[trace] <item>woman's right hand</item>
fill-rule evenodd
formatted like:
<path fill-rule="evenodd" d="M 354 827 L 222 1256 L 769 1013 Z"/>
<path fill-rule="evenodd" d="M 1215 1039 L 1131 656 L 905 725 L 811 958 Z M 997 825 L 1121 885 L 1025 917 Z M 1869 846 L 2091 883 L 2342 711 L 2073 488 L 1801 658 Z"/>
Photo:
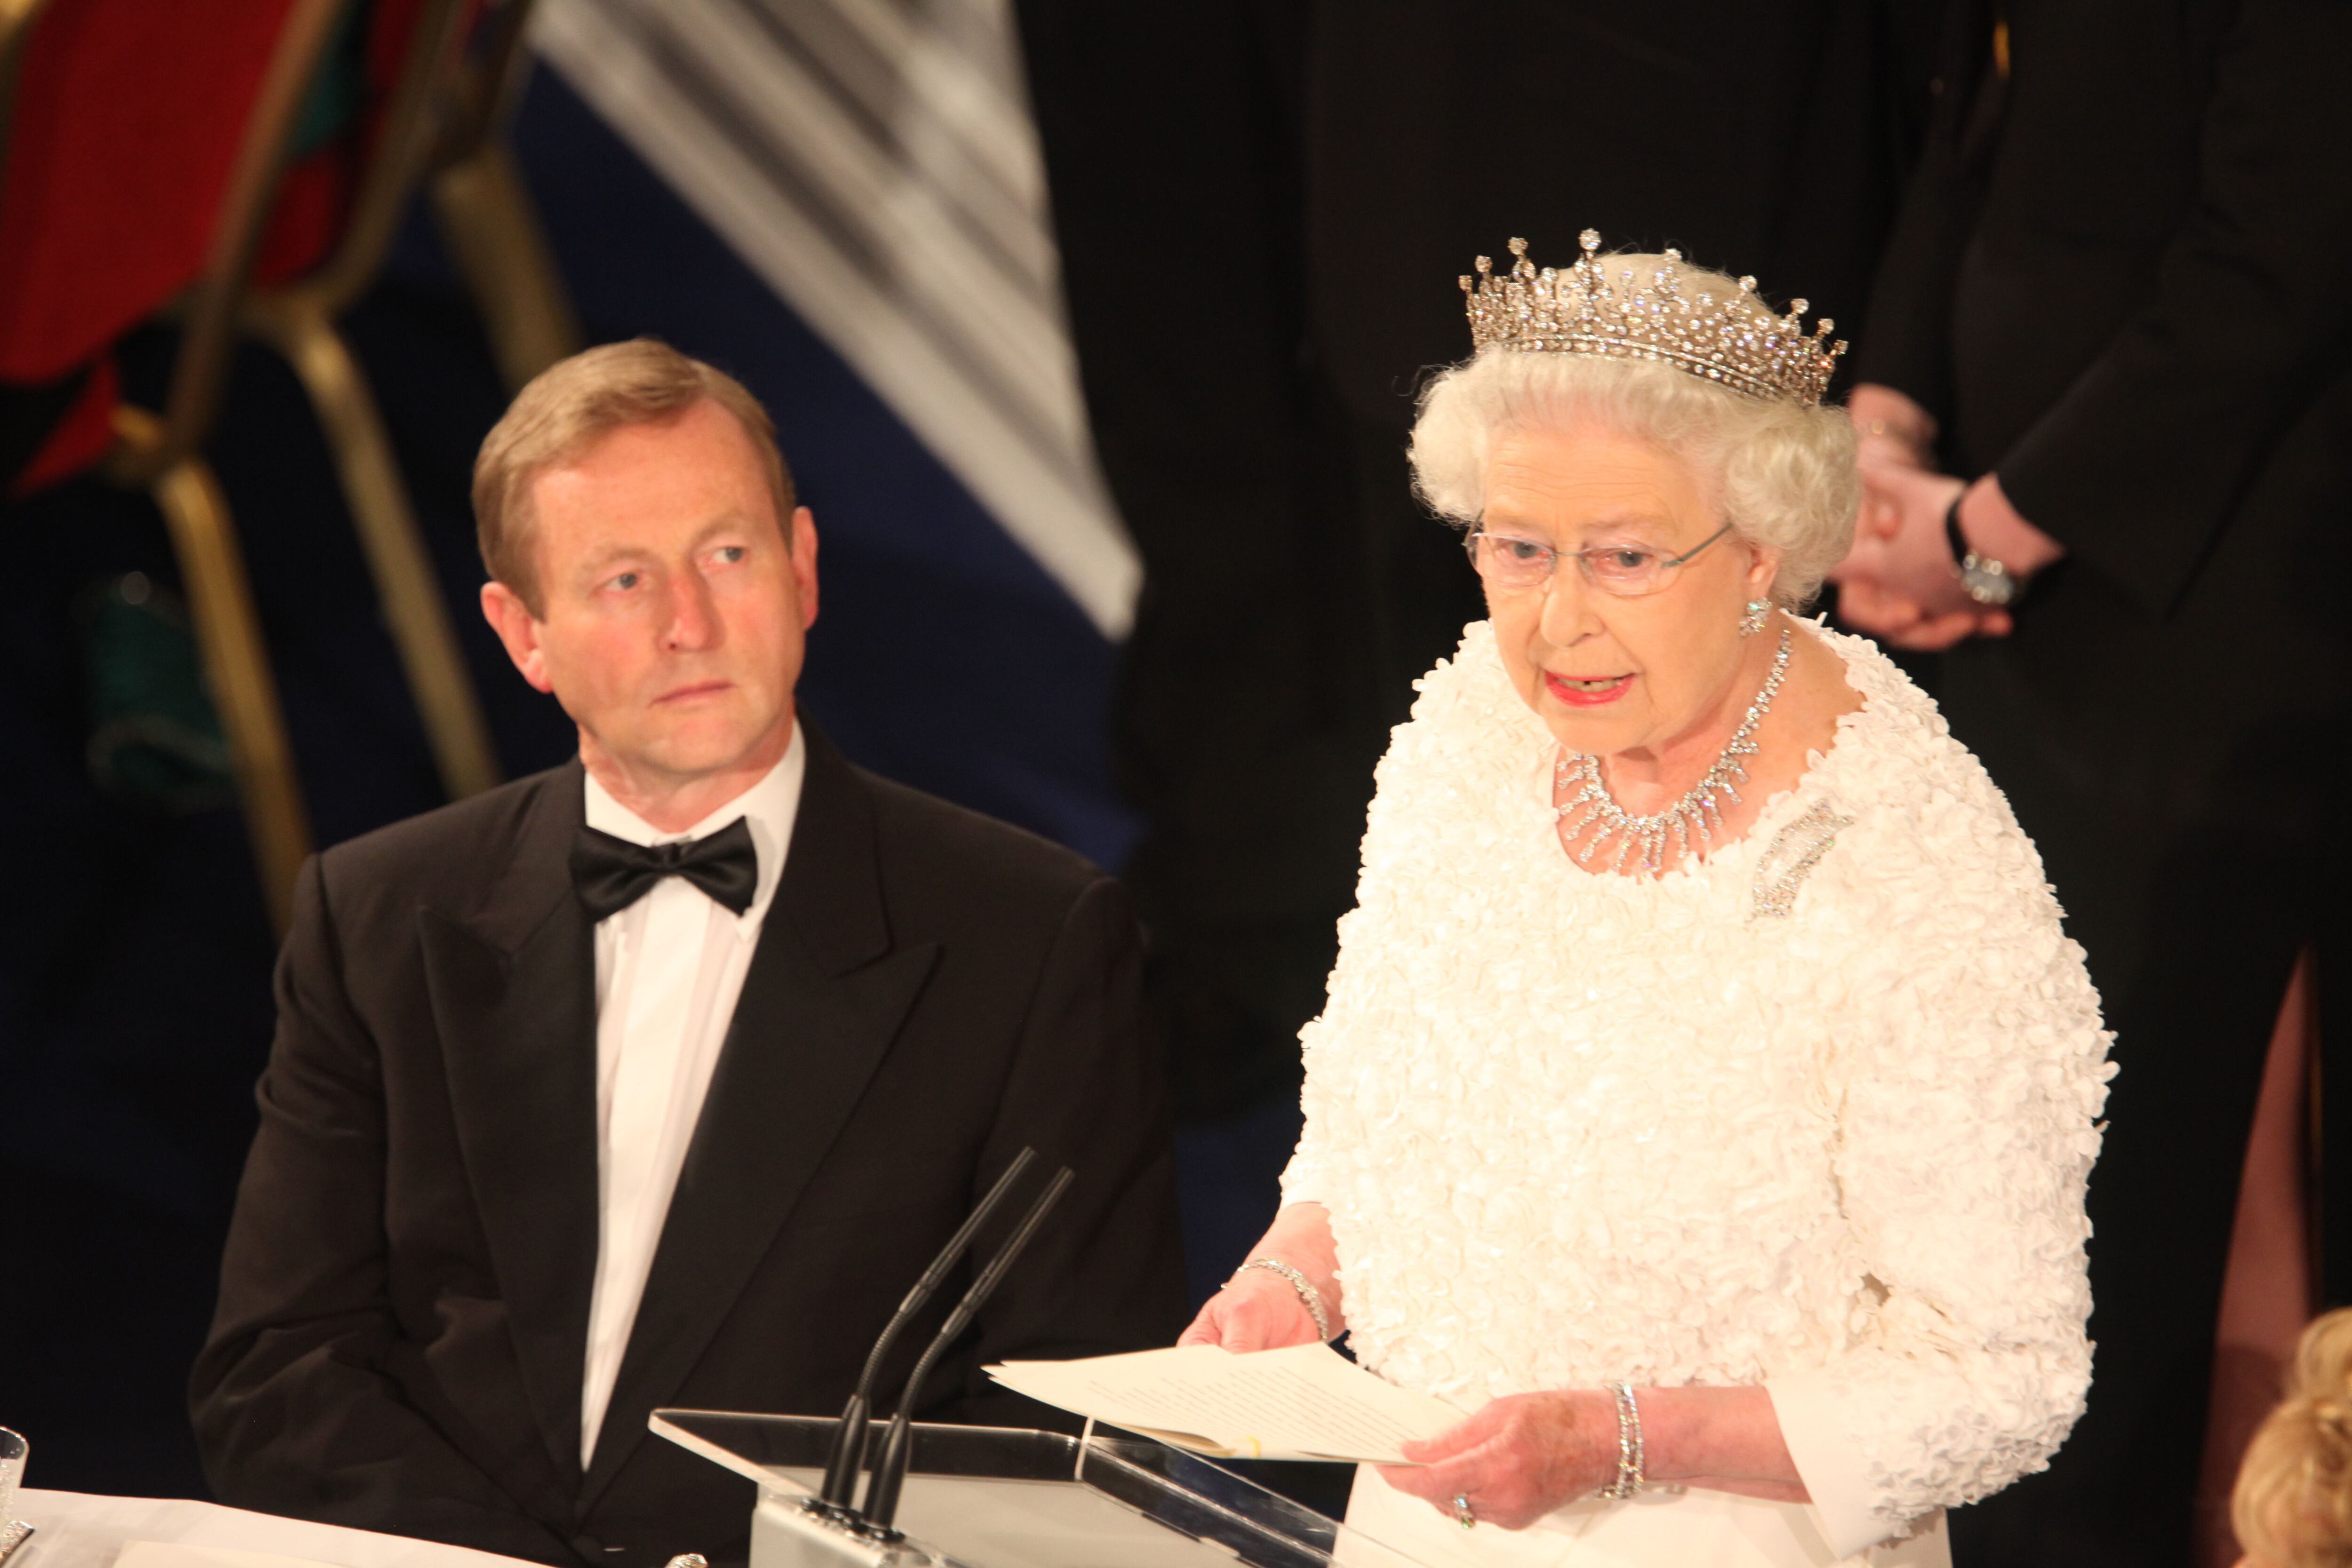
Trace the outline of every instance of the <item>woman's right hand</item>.
<path fill-rule="evenodd" d="M 1251 1352 L 1315 1342 L 1319 1337 L 1316 1321 L 1287 1279 L 1271 1269 L 1244 1268 L 1213 1295 L 1177 1342 L 1179 1345 L 1213 1344 L 1232 1352 Z"/>

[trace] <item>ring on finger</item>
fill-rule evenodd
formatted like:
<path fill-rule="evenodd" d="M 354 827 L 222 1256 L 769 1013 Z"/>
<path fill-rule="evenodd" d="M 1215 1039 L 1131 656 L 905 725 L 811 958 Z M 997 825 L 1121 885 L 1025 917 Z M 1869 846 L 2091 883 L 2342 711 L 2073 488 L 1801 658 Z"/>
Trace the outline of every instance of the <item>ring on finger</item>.
<path fill-rule="evenodd" d="M 1453 1500 L 1455 1521 L 1465 1531 L 1474 1529 L 1478 1521 L 1466 1493 L 1456 1493 Z"/>

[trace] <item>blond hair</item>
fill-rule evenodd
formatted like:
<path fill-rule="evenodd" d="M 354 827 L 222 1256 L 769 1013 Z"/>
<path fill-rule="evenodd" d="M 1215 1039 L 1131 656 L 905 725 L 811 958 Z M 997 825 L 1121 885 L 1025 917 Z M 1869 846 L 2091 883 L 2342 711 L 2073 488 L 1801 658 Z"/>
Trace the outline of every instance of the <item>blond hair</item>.
<path fill-rule="evenodd" d="M 2342 1568 L 2352 1563 L 2352 1309 L 2340 1309 L 2315 1319 L 2302 1333 L 2284 1400 L 2267 1416 L 2249 1446 L 2234 1489 L 2231 1519 L 2242 1550 L 2267 1568 Z"/>
<path fill-rule="evenodd" d="M 1475 525 L 1484 509 L 1486 463 L 1496 437 L 1507 430 L 1559 430 L 1584 420 L 1651 442 L 1687 464 L 1737 535 L 1781 553 L 1770 597 L 1790 608 L 1810 601 L 1851 545 L 1861 498 L 1853 431 L 1842 409 L 1749 395 L 1656 362 L 1491 348 L 1437 374 L 1423 390 L 1409 448 L 1418 492 L 1435 511 L 1457 523 Z M 1768 309 L 1724 275 L 1661 256 L 1611 257 L 1643 275 L 1672 268 L 1685 294 L 1706 290 L 1765 316 Z"/>
<path fill-rule="evenodd" d="M 535 617 L 544 613 L 536 567 L 530 487 L 540 474 L 577 457 L 605 437 L 625 426 L 672 424 L 705 402 L 715 403 L 732 416 L 757 451 L 788 548 L 796 493 L 768 414 L 749 390 L 732 377 L 655 339 L 640 338 L 585 350 L 547 369 L 526 385 L 483 442 L 474 468 L 472 493 L 480 553 L 489 575 L 516 593 Z"/>

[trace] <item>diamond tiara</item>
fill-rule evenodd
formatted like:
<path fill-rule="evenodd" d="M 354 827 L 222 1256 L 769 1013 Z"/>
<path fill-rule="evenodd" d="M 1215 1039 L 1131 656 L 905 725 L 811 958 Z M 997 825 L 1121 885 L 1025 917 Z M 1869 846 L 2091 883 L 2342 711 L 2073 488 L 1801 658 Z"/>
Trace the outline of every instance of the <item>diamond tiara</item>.
<path fill-rule="evenodd" d="M 1595 230 L 1585 229 L 1579 238 L 1583 256 L 1564 273 L 1528 262 L 1525 238 L 1508 243 L 1516 261 L 1507 277 L 1494 277 L 1490 258 L 1476 258 L 1476 277 L 1461 277 L 1475 353 L 1493 348 L 1653 360 L 1753 396 L 1814 405 L 1822 401 L 1846 342 L 1827 342 L 1834 321 L 1823 317 L 1809 336 L 1799 321 L 1809 301 L 1795 299 L 1785 317 L 1749 306 L 1757 283 L 1752 276 L 1738 279 L 1738 296 L 1684 293 L 1678 249 L 1663 252 L 1668 265 L 1652 269 L 1646 286 L 1638 286 L 1636 270 L 1625 267 L 1612 282 Z"/>

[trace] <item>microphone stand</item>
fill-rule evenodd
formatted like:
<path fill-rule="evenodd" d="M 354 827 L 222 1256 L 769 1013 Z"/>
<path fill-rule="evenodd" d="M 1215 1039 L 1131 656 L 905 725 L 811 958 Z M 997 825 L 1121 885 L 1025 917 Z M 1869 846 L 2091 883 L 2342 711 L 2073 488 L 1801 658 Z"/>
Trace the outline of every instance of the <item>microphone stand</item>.
<path fill-rule="evenodd" d="M 922 1383 L 949 1345 L 964 1331 L 1074 1179 L 1074 1171 L 1063 1166 L 949 1317 L 917 1363 L 904 1389 L 868 1485 L 863 1512 L 871 1527 L 890 1531 L 911 1455 L 911 1419 Z"/>
<path fill-rule="evenodd" d="M 875 1342 L 840 1421 L 819 1493 L 822 1502 L 850 1512 L 869 1424 L 873 1386 L 884 1361 L 898 1334 L 932 1296 L 964 1253 L 981 1226 L 991 1217 L 1035 1160 L 1034 1149 L 1024 1146 L 915 1284 Z"/>

